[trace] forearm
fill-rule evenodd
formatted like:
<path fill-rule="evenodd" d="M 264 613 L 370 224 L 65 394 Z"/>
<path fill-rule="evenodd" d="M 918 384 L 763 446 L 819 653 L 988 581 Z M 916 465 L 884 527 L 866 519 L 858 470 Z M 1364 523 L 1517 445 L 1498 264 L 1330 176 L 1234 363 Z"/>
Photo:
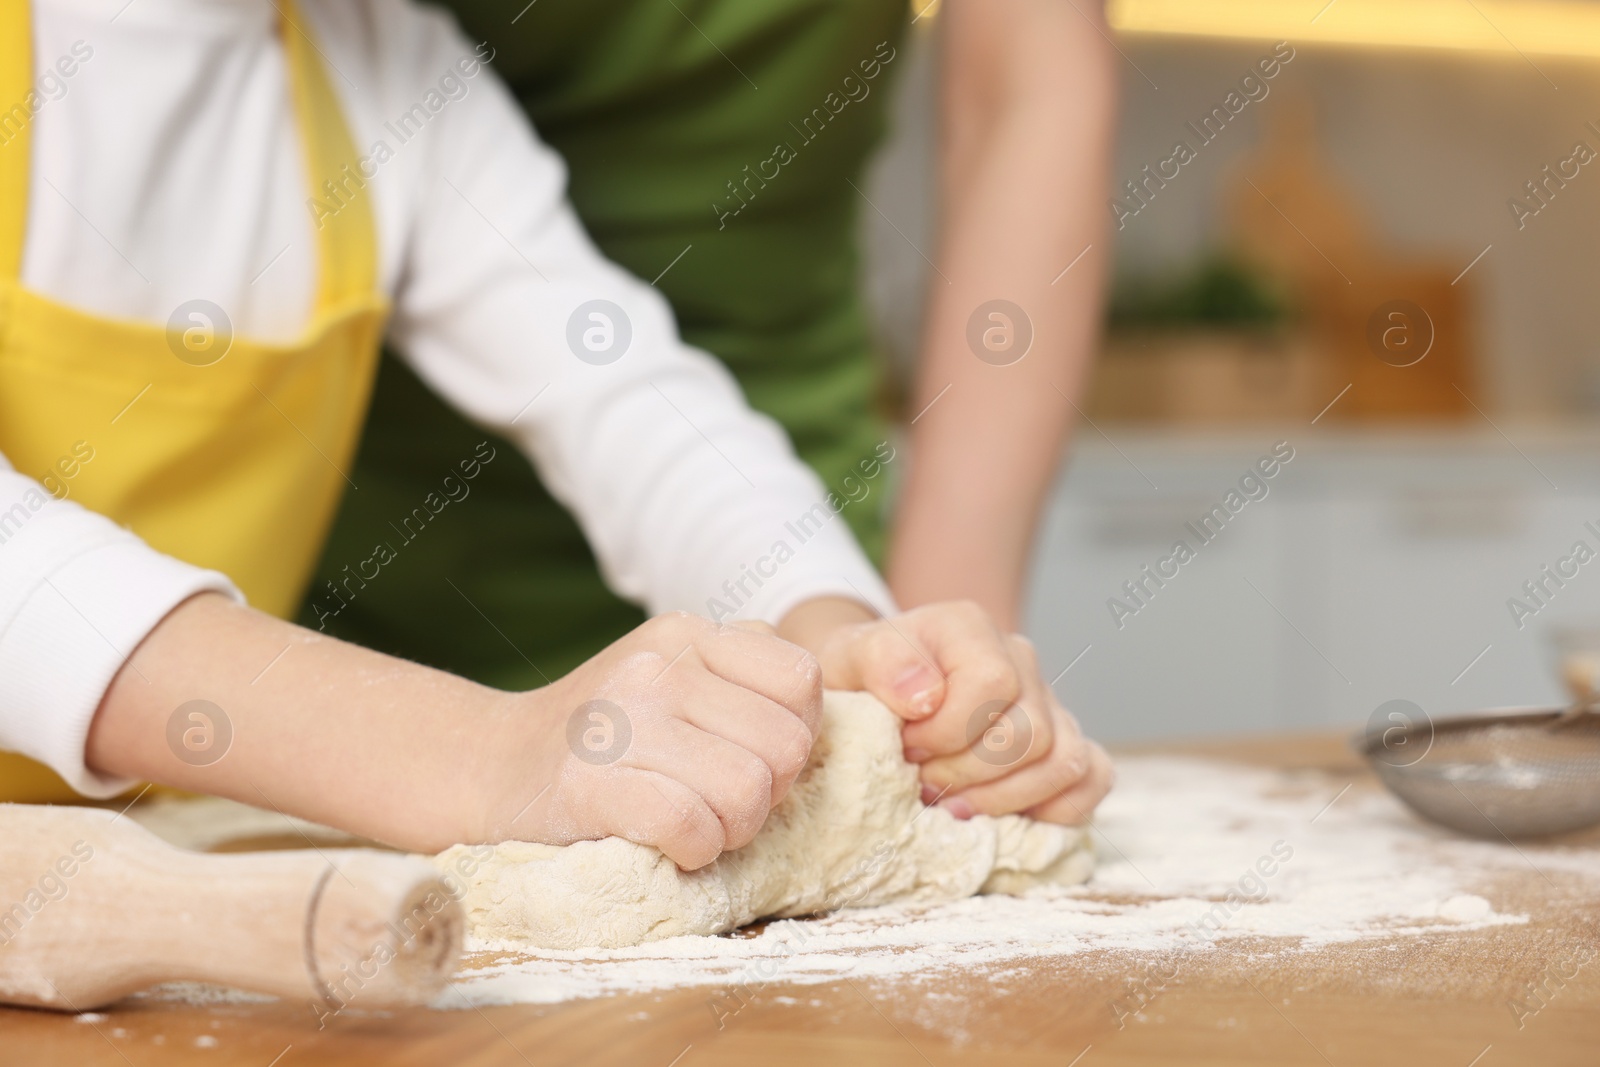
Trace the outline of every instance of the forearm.
<path fill-rule="evenodd" d="M 944 90 L 941 173 L 943 178 L 939 271 L 932 277 L 925 338 L 912 401 L 911 458 L 892 533 L 888 576 L 897 600 L 906 607 L 952 598 L 974 598 L 1010 629 L 1019 623 L 1021 587 L 1035 527 L 1092 358 L 1100 315 L 1106 246 L 1103 203 L 1112 130 L 1113 73 L 1104 41 L 1070 5 L 1042 12 L 1031 0 L 1009 0 L 998 13 L 952 4 L 946 33 L 953 43 L 980 37 L 962 20 L 992 18 L 1051 22 L 1052 26 L 1012 36 L 1033 39 L 1000 62 L 990 57 L 952 57 Z M 968 343 L 969 322 L 982 304 L 1001 298 L 1021 307 L 1032 330 L 1031 348 L 1013 363 L 1005 352 L 981 360 Z"/>
<path fill-rule="evenodd" d="M 89 731 L 87 763 L 99 773 L 136 778 L 276 809 L 411 849 L 431 850 L 465 839 L 472 829 L 472 812 L 463 810 L 474 777 L 482 772 L 482 736 L 493 727 L 504 695 L 457 677 L 327 638 L 208 593 L 181 603 L 134 651 L 106 693 Z M 218 712 L 204 706 L 178 711 L 194 699 L 208 701 Z M 195 729 L 186 747 L 182 734 Z"/>

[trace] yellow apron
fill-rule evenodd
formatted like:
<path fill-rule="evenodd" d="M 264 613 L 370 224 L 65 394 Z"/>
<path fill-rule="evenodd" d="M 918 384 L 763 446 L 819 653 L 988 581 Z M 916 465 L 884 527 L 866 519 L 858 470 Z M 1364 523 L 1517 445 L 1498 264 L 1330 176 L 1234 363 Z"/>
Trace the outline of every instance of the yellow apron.
<path fill-rule="evenodd" d="M 306 26 L 287 0 L 277 0 L 286 62 L 312 195 L 328 203 L 325 181 L 348 191 L 316 225 L 318 288 L 311 320 L 297 341 L 271 345 L 232 335 L 209 310 L 182 308 L 172 324 L 109 320 L 86 313 L 22 288 L 20 276 L 28 211 L 30 122 L 0 148 L 0 451 L 19 472 L 128 527 L 160 552 L 227 574 L 260 609 L 286 618 L 298 607 L 346 482 L 370 394 L 387 305 L 378 290 L 376 242 L 369 200 L 356 184 L 358 154 Z M 34 80 L 29 0 L 0 0 L 0 101 L 27 100 Z M 0 801 L 71 800 L 75 795 L 52 771 L 19 756 L 0 753 Z"/>

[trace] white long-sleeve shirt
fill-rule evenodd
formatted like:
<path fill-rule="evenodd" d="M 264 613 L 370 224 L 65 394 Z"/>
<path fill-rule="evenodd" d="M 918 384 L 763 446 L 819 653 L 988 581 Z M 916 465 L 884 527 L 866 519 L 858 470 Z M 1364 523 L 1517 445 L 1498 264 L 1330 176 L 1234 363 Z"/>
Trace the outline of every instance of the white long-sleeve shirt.
<path fill-rule="evenodd" d="M 709 597 L 739 605 L 738 616 L 775 620 L 800 601 L 821 594 L 865 598 L 882 611 L 892 607 L 887 591 L 776 424 L 750 410 L 724 367 L 679 340 L 668 305 L 655 289 L 601 258 L 564 198 L 565 166 L 533 133 L 509 96 L 447 16 L 402 0 L 300 0 L 360 151 L 377 166 L 368 188 L 378 231 L 381 285 L 394 304 L 389 338 L 429 386 L 476 422 L 514 440 L 533 460 L 552 492 L 575 512 L 613 589 L 653 610 L 707 611 Z M 41 103 L 32 117 L 33 163 L 23 285 L 95 315 L 164 323 L 181 303 L 204 298 L 225 309 L 237 334 L 270 341 L 296 337 L 312 311 L 316 254 L 300 142 L 272 0 L 34 0 L 35 64 Z M 37 480 L 47 472 L 14 471 L 0 458 L 0 746 L 46 762 L 86 795 L 108 795 L 126 786 L 84 768 L 84 738 L 101 697 L 127 654 L 177 603 L 203 589 L 238 595 L 226 578 L 160 554 L 114 523 L 71 502 L 71 480 L 45 481 L 69 498 L 57 501 Z M 569 320 L 580 305 L 599 298 L 623 307 L 633 334 L 623 357 L 602 366 L 579 359 L 568 344 Z M 781 566 L 769 562 L 778 541 L 795 551 Z M 757 586 L 746 577 L 758 560 L 767 576 Z M 804 544 L 790 532 L 803 515 Z M 724 584 L 744 578 L 732 601 Z"/>

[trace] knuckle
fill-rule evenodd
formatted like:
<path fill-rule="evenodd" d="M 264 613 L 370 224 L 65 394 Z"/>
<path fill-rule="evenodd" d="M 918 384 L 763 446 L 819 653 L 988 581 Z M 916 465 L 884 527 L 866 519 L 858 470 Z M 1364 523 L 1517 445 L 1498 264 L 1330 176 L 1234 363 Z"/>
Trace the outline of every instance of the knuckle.
<path fill-rule="evenodd" d="M 808 746 L 820 725 L 824 692 L 824 681 L 822 669 L 815 657 L 808 653 L 795 663 L 792 672 L 780 668 L 769 676 L 770 680 L 759 701 L 764 711 L 794 722 L 806 736 Z"/>
<path fill-rule="evenodd" d="M 982 621 L 987 622 L 989 618 L 987 611 L 975 600 L 970 598 L 961 598 L 950 603 L 949 609 L 955 614 L 963 618 L 974 621 Z"/>
<path fill-rule="evenodd" d="M 920 765 L 918 778 L 921 784 L 936 790 L 942 790 L 952 785 L 952 777 L 947 770 L 945 760 L 941 759 L 935 759 Z"/>
<path fill-rule="evenodd" d="M 636 645 L 632 648 L 621 650 L 621 654 L 608 655 L 601 665 L 598 674 L 590 679 L 590 685 L 582 686 L 572 697 L 570 703 L 575 706 L 587 700 L 598 698 L 610 701 L 624 708 L 632 709 L 641 706 L 641 696 L 649 692 L 651 682 L 659 676 L 666 665 L 666 659 L 652 649 Z M 560 685 L 568 679 L 558 679 L 556 684 Z"/>
<path fill-rule="evenodd" d="M 986 661 L 969 669 L 971 681 L 990 699 L 1002 699 L 1013 702 L 1020 693 L 1019 679 L 1016 671 L 1010 665 L 991 660 Z"/>
<path fill-rule="evenodd" d="M 804 651 L 795 665 L 795 686 L 802 697 L 820 697 L 823 685 L 823 670 L 818 657 L 808 651 Z"/>
<path fill-rule="evenodd" d="M 665 646 L 672 641 L 674 622 L 669 616 L 656 616 L 648 619 L 642 624 L 629 632 L 620 644 L 654 650 Z"/>
<path fill-rule="evenodd" d="M 718 805 L 717 814 L 723 824 L 727 848 L 738 848 L 751 841 L 764 823 L 771 806 L 773 776 L 771 770 L 760 760 L 753 757 L 732 774 L 731 792 L 723 803 Z"/>
<path fill-rule="evenodd" d="M 698 823 L 696 813 L 686 805 L 679 803 L 668 803 L 658 818 L 659 833 L 666 838 L 674 840 L 693 835 Z"/>
<path fill-rule="evenodd" d="M 659 834 L 663 840 L 675 844 L 679 853 L 702 852 L 709 850 L 713 856 L 719 851 L 723 842 L 720 826 L 693 805 L 680 802 L 668 804 L 660 819 Z"/>
<path fill-rule="evenodd" d="M 922 781 L 936 790 L 954 790 L 973 784 L 978 780 L 973 767 L 968 765 L 969 761 L 964 760 L 959 757 L 949 757 L 923 765 Z"/>
<path fill-rule="evenodd" d="M 1021 634 L 1014 633 L 1007 636 L 1007 644 L 1013 655 L 1030 671 L 1037 671 L 1038 659 L 1036 647 L 1031 640 Z"/>
<path fill-rule="evenodd" d="M 1054 718 L 1049 712 L 1027 703 L 1020 702 L 1013 705 L 1009 711 L 1017 720 L 1019 727 L 1028 731 L 1036 744 L 1042 744 L 1045 750 L 1054 742 L 1058 734 Z"/>
<path fill-rule="evenodd" d="M 764 807 L 769 802 L 773 785 L 773 772 L 763 760 L 752 756 L 734 773 L 734 789 L 740 807 L 745 808 L 758 803 Z"/>
<path fill-rule="evenodd" d="M 1034 722 L 1031 734 L 1026 737 L 1026 748 L 1020 753 L 1014 765 L 1023 766 L 1037 763 L 1043 766 L 1060 749 L 1047 731 L 1041 731 Z"/>
<path fill-rule="evenodd" d="M 1101 746 L 1094 742 L 1090 742 L 1091 772 L 1094 776 L 1095 782 L 1103 795 L 1111 790 L 1115 783 L 1117 775 L 1115 764 Z"/>
<path fill-rule="evenodd" d="M 854 640 L 868 655 L 875 656 L 891 654 L 897 659 L 916 655 L 907 644 L 906 629 L 898 629 L 882 619 L 869 623 L 861 624 L 854 634 Z M 912 642 L 916 640 L 913 630 Z"/>
<path fill-rule="evenodd" d="M 952 758 L 964 752 L 982 736 L 983 726 L 973 724 L 974 715 L 963 722 L 963 717 L 955 714 L 937 716 L 916 725 L 928 727 L 926 734 L 918 735 L 919 745 L 941 757 Z"/>
<path fill-rule="evenodd" d="M 1028 815 L 1039 820 L 1069 826 L 1080 825 L 1084 820 L 1079 811 L 1065 800 L 1052 800 L 1029 810 Z"/>
<path fill-rule="evenodd" d="M 1051 740 L 1050 757 L 1053 763 L 1061 769 L 1072 771 L 1076 779 L 1092 771 L 1093 761 L 1088 742 L 1074 731 L 1056 726 Z"/>
<path fill-rule="evenodd" d="M 788 780 L 796 776 L 804 767 L 809 757 L 812 742 L 809 731 L 805 729 L 803 724 L 797 723 L 795 729 L 786 737 L 776 741 L 770 754 L 771 765 L 778 777 Z"/>
<path fill-rule="evenodd" d="M 764 799 L 759 806 L 746 812 L 741 812 L 738 816 L 727 821 L 725 832 L 727 849 L 736 849 L 748 844 L 754 839 L 766 821 L 771 805 Z"/>
<path fill-rule="evenodd" d="M 683 637 L 697 632 L 706 621 L 691 613 L 683 610 L 675 610 L 653 617 L 646 625 L 659 635 Z"/>
<path fill-rule="evenodd" d="M 734 828 L 727 831 L 727 842 L 725 851 L 733 851 L 744 847 L 752 842 L 763 824 L 764 819 L 751 819 L 746 821 L 742 821 Z"/>
<path fill-rule="evenodd" d="M 1075 785 L 1084 783 L 1092 774 L 1093 768 L 1086 754 L 1074 746 L 1057 746 L 1049 760 L 1060 778 Z"/>
<path fill-rule="evenodd" d="M 1054 791 L 1048 785 L 1042 784 L 1009 797 L 1004 803 L 997 801 L 991 805 L 994 810 L 986 811 L 985 814 L 1007 814 L 1030 811 L 1036 808 L 1042 809 L 1048 807 L 1048 803 L 1054 795 Z"/>

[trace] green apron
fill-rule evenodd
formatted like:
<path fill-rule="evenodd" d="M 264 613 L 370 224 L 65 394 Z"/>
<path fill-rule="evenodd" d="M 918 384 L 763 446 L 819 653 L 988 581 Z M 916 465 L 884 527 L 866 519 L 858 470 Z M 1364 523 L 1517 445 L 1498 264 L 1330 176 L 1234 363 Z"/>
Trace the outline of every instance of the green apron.
<path fill-rule="evenodd" d="M 570 196 L 587 230 L 608 257 L 658 286 L 672 303 L 684 338 L 718 356 L 736 375 L 752 405 L 776 418 L 826 485 L 834 490 L 887 433 L 879 404 L 882 375 L 859 290 L 855 226 L 864 161 L 882 134 L 890 84 L 902 59 L 907 0 L 448 0 L 470 38 L 493 46 L 496 70 L 570 169 Z M 566 672 L 642 621 L 642 613 L 605 589 L 579 528 L 513 446 L 494 438 L 465 499 L 440 506 L 443 478 L 485 454 L 483 433 L 446 407 L 398 360 L 385 356 L 353 480 L 300 621 L 312 628 L 511 690 L 529 688 Z M 870 554 L 882 555 L 881 492 L 843 513 Z M 379 543 L 395 550 L 374 581 L 350 583 Z M 431 496 L 439 511 L 422 529 L 399 525 Z"/>

